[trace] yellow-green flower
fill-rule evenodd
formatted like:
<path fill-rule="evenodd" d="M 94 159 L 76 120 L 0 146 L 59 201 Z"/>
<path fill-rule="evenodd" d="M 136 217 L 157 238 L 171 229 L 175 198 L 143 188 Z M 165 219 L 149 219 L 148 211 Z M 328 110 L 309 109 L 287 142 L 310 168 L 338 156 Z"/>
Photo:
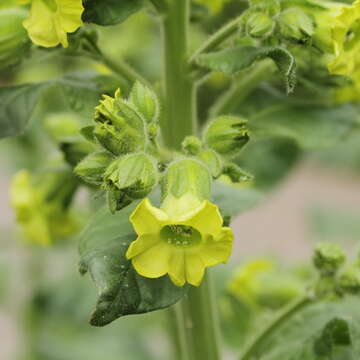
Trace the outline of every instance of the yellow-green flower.
<path fill-rule="evenodd" d="M 82 5 L 82 0 L 31 0 L 31 9 L 29 17 L 23 22 L 24 27 L 27 29 L 29 36 L 34 43 L 46 47 L 51 47 L 56 46 L 61 43 L 66 48 L 68 45 L 67 33 L 75 32 L 82 24 L 81 16 L 84 9 Z"/>
<path fill-rule="evenodd" d="M 328 65 L 330 73 L 342 75 L 351 75 L 359 65 L 360 61 L 360 0 L 356 0 L 351 6 L 343 6 L 339 15 L 335 19 L 335 24 L 332 33 L 335 59 Z"/>
<path fill-rule="evenodd" d="M 10 194 L 11 198 L 11 202 L 16 214 L 17 221 L 21 226 L 25 236 L 29 241 L 43 245 L 50 245 L 56 238 L 63 237 L 67 237 L 71 235 L 78 229 L 77 222 L 73 220 L 69 212 L 65 211 L 62 205 L 59 201 L 51 201 L 47 199 L 47 193 L 41 184 L 35 185 L 34 180 L 28 171 L 22 170 L 15 175 L 12 181 Z M 58 195 L 66 195 L 58 191 Z"/>
<path fill-rule="evenodd" d="M 137 272 L 144 277 L 155 278 L 168 274 L 175 285 L 182 286 L 187 282 L 195 286 L 200 285 L 206 267 L 226 263 L 232 251 L 233 233 L 230 228 L 222 226 L 223 222 L 218 207 L 207 200 L 201 201 L 189 193 L 179 198 L 170 197 L 163 204 L 162 208 L 153 207 L 148 199 L 144 199 L 134 211 L 130 218 L 138 237 L 130 246 L 126 254 L 127 258 L 132 260 L 132 264 Z"/>

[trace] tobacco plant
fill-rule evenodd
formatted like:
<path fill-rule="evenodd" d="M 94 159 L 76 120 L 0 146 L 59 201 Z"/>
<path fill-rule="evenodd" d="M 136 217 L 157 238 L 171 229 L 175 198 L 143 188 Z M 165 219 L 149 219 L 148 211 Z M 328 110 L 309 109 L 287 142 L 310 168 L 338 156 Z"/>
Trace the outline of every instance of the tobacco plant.
<path fill-rule="evenodd" d="M 141 314 L 167 308 L 173 336 L 174 357 L 184 360 L 225 359 L 219 339 L 218 307 L 211 277 L 212 267 L 228 262 L 235 242 L 241 247 L 242 237 L 230 230 L 233 217 L 257 205 L 307 150 L 331 148 L 357 134 L 359 122 L 357 102 L 360 96 L 360 2 L 309 0 L 147 0 L 23 0 L 2 0 L 0 6 L 0 68 L 10 85 L 0 87 L 0 137 L 14 137 L 23 134 L 32 123 L 41 122 L 41 128 L 61 155 L 54 162 L 43 156 L 44 165 L 19 171 L 13 178 L 10 191 L 12 204 L 25 238 L 41 246 L 55 246 L 78 233 L 80 274 L 89 273 L 97 289 L 98 299 L 90 318 L 90 325 L 103 326 L 127 315 Z M 276 273 L 272 264 L 265 260 L 249 264 L 230 276 L 225 303 L 229 308 L 222 316 L 235 317 L 239 299 L 252 304 L 262 302 L 280 312 L 261 323 L 256 332 L 244 344 L 224 319 L 222 328 L 240 347 L 239 360 L 269 359 L 355 359 L 359 358 L 359 325 L 355 317 L 344 317 L 329 309 L 338 301 L 360 292 L 360 275 L 357 260 L 348 260 L 340 247 L 332 243 L 322 243 L 314 250 L 314 272 L 305 288 L 296 275 Z M 117 57 L 111 58 L 104 51 L 99 33 L 104 37 L 103 28 L 122 23 L 141 11 L 156 27 L 161 50 L 136 60 L 134 64 L 158 63 L 160 76 L 147 75 L 146 66 L 140 70 Z M 40 82 L 14 84 L 12 74 L 31 61 L 51 61 L 60 57 L 72 61 L 84 60 L 93 64 L 93 71 L 73 73 Z M 288 328 L 300 312 L 305 320 L 311 318 L 306 308 L 324 316 L 295 342 L 287 341 Z M 85 192 L 91 204 L 86 213 L 80 216 L 77 194 Z M 113 27 L 112 42 L 120 44 L 124 39 L 118 27 Z"/>

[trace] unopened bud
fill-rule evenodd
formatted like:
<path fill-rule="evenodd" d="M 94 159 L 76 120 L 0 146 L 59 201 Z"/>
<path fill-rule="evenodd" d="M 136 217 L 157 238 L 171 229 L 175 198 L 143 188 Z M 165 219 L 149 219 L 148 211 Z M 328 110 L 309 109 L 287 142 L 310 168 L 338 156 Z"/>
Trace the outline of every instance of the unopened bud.
<path fill-rule="evenodd" d="M 96 152 L 92 153 L 87 156 L 81 161 L 77 165 L 73 171 L 79 176 L 86 182 L 93 185 L 101 185 L 103 181 L 103 176 L 105 171 L 110 164 L 114 159 L 110 153 L 104 151 L 102 152 Z"/>
<path fill-rule="evenodd" d="M 223 163 L 221 157 L 214 150 L 210 149 L 205 149 L 198 153 L 197 157 L 208 166 L 209 169 L 211 174 L 215 179 L 219 177 L 222 173 L 223 169 Z"/>
<path fill-rule="evenodd" d="M 233 163 L 229 163 L 225 165 L 223 170 L 223 174 L 228 176 L 233 183 L 247 182 L 253 180 L 253 175 L 252 175 L 235 164 Z"/>
<path fill-rule="evenodd" d="M 338 290 L 339 290 L 341 294 L 351 294 L 356 295 L 360 294 L 360 270 L 355 267 L 347 269 L 344 273 L 343 273 L 339 276 L 338 283 Z"/>
<path fill-rule="evenodd" d="M 312 18 L 299 8 L 289 8 L 280 14 L 278 20 L 281 34 L 286 38 L 301 41 L 303 41 L 311 37 L 314 33 L 314 24 Z"/>
<path fill-rule="evenodd" d="M 156 163 L 154 159 L 145 153 L 137 153 L 123 156 L 113 161 L 106 170 L 104 176 L 104 180 L 107 187 L 110 191 L 114 191 L 118 201 L 117 210 L 118 210 L 125 206 L 130 202 L 137 199 L 141 199 L 147 196 L 153 189 L 158 182 L 159 177 Z"/>
<path fill-rule="evenodd" d="M 316 248 L 314 253 L 313 262 L 316 268 L 320 271 L 321 275 L 326 276 L 333 276 L 345 262 L 345 256 L 344 252 L 338 244 L 327 242 L 320 242 Z"/>
<path fill-rule="evenodd" d="M 232 157 L 236 156 L 249 140 L 249 132 L 246 125 L 248 120 L 233 116 L 221 116 L 212 120 L 206 129 L 204 135 L 204 139 L 207 145 L 221 155 L 228 157 Z"/>
<path fill-rule="evenodd" d="M 251 14 L 246 24 L 246 30 L 249 35 L 253 37 L 258 37 L 267 36 L 271 34 L 274 28 L 275 23 L 274 22 L 268 15 L 264 13 L 257 12 L 252 14 Z"/>
<path fill-rule="evenodd" d="M 121 91 L 117 90 L 114 98 L 105 95 L 104 98 L 96 109 L 95 120 L 97 123 L 94 130 L 94 135 L 102 146 L 109 151 L 116 155 L 122 155 L 133 152 L 144 151 L 146 140 L 145 125 L 143 119 L 129 103 L 121 99 L 120 92 Z"/>
<path fill-rule="evenodd" d="M 159 109 L 158 99 L 153 91 L 138 81 L 137 81 L 133 87 L 130 94 L 130 101 L 144 117 L 147 122 L 152 122 L 157 120 Z"/>
<path fill-rule="evenodd" d="M 202 146 L 201 141 L 198 137 L 194 136 L 186 136 L 182 143 L 182 148 L 184 152 L 188 155 L 197 155 L 201 149 Z"/>

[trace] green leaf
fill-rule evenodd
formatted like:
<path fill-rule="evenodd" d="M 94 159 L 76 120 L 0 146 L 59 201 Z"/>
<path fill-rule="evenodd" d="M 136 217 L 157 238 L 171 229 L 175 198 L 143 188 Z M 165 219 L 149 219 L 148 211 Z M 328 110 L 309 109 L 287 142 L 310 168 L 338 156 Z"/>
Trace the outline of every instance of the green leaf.
<path fill-rule="evenodd" d="M 28 84 L 4 87 L 0 87 L 0 137 L 16 136 L 22 134 L 33 117 L 34 118 L 41 119 L 49 113 L 69 111 L 84 119 L 86 123 L 92 118 L 95 106 L 98 104 L 101 94 L 113 91 L 114 81 L 117 80 L 110 76 L 107 78 L 113 80 L 110 84 L 111 88 L 109 88 L 99 81 L 98 76 L 83 74 L 75 74 L 53 80 L 40 83 Z M 101 81 L 106 79 L 102 76 Z"/>
<path fill-rule="evenodd" d="M 342 141 L 357 127 L 359 115 L 356 108 L 350 104 L 334 106 L 323 106 L 300 104 L 302 105 L 285 104 L 282 103 L 269 106 L 260 111 L 259 108 L 249 119 L 249 126 L 252 131 L 254 137 L 276 136 L 280 136 L 295 140 L 301 148 L 309 150 L 325 148 L 332 146 Z"/>
<path fill-rule="evenodd" d="M 83 14 L 83 21 L 100 25 L 114 25 L 120 23 L 124 21 L 130 16 L 136 12 L 140 10 L 143 5 L 143 0 L 85 0 L 84 6 L 85 10 Z"/>
<path fill-rule="evenodd" d="M 29 120 L 31 117 L 38 102 L 44 88 L 43 84 L 25 84 L 23 85 L 9 86 L 0 88 L 0 138 L 19 135 L 24 132 Z"/>
<path fill-rule="evenodd" d="M 200 55 L 197 59 L 197 63 L 201 66 L 206 67 L 212 70 L 224 72 L 225 74 L 232 75 L 247 68 L 252 65 L 255 61 L 269 58 L 274 61 L 283 77 L 287 92 L 289 93 L 294 90 L 296 77 L 295 78 L 296 67 L 296 63 L 295 59 L 289 51 L 281 47 L 270 47 L 258 48 L 253 46 L 241 45 L 233 48 L 222 50 L 217 52 Z"/>
<path fill-rule="evenodd" d="M 89 271 L 99 293 L 97 304 L 95 309 L 91 316 L 90 323 L 95 326 L 104 326 L 122 316 L 132 314 L 139 314 L 165 308 L 179 301 L 184 295 L 187 288 L 175 286 L 167 276 L 156 279 L 148 279 L 137 274 L 125 256 L 126 251 L 130 243 L 135 240 L 136 236 L 128 219 L 134 209 L 133 205 L 113 215 L 109 211 L 107 207 L 101 208 L 92 219 L 81 235 L 79 249 L 81 258 L 80 265 L 81 274 Z"/>

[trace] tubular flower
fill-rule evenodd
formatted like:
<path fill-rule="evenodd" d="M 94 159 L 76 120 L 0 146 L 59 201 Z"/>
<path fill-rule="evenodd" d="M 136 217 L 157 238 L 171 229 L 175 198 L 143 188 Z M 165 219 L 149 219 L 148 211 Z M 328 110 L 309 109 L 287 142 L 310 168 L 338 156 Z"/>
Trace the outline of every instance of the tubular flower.
<path fill-rule="evenodd" d="M 82 24 L 81 16 L 84 9 L 81 0 L 31 0 L 31 9 L 29 17 L 23 22 L 24 27 L 27 29 L 29 36 L 34 43 L 46 47 L 51 47 L 56 46 L 61 43 L 63 47 L 68 47 L 67 33 L 75 32 Z"/>
<path fill-rule="evenodd" d="M 174 163 L 169 167 L 163 180 L 162 187 L 163 200 L 161 208 L 153 207 L 148 199 L 143 200 L 131 215 L 130 220 L 138 237 L 130 246 L 126 254 L 127 258 L 132 260 L 132 265 L 140 275 L 150 278 L 157 278 L 168 274 L 173 283 L 178 286 L 183 286 L 186 282 L 196 286 L 200 284 L 207 267 L 227 262 L 232 250 L 233 234 L 231 229 L 223 226 L 223 220 L 220 214 L 218 207 L 207 200 L 210 194 L 211 177 L 207 168 L 198 161 L 185 159 Z"/>
<path fill-rule="evenodd" d="M 223 221 L 217 206 L 206 200 L 198 202 L 189 195 L 177 200 L 173 199 L 171 204 L 172 208 L 188 203 L 197 204 L 192 208 L 178 215 L 169 207 L 160 209 L 152 206 L 148 199 L 143 200 L 131 215 L 130 220 L 138 236 L 137 240 L 131 244 L 126 254 L 127 258 L 132 260 L 132 264 L 137 272 L 144 277 L 155 278 L 168 274 L 175 285 L 182 286 L 187 282 L 195 286 L 199 286 L 204 275 L 205 267 L 226 263 L 231 253 L 232 248 L 233 234 L 231 229 L 222 226 Z"/>
<path fill-rule="evenodd" d="M 356 0 L 351 6 L 344 5 L 340 13 L 336 18 L 336 22 L 332 32 L 335 59 L 328 65 L 330 73 L 342 75 L 351 75 L 356 69 L 360 61 L 359 53 L 360 49 L 360 0 Z"/>

